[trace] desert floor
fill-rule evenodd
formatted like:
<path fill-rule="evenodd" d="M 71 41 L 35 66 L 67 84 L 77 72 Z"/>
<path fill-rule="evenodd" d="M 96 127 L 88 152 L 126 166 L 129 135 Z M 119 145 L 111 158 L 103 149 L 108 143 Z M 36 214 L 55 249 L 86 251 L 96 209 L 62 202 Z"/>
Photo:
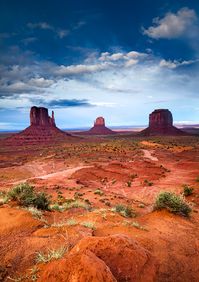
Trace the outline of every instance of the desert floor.
<path fill-rule="evenodd" d="M 174 282 L 178 281 L 189 282 L 199 281 L 199 137 L 157 137 L 145 138 L 121 135 L 112 137 L 83 137 L 59 143 L 36 146 L 10 146 L 2 145 L 0 151 L 0 281 L 67 281 L 71 282 L 80 281 L 169 281 Z M 34 186 L 35 191 L 43 191 L 51 196 L 50 211 L 42 211 L 21 206 L 15 201 L 5 201 L 5 195 L 12 187 L 25 182 Z M 154 211 L 153 208 L 156 197 L 162 191 L 171 191 L 181 196 L 184 183 L 194 188 L 193 193 L 185 198 L 192 209 L 190 217 L 184 217 L 164 210 Z M 133 217 L 128 217 L 114 209 L 119 204 L 133 209 Z M 56 251 L 59 256 L 43 260 L 37 257 L 47 258 L 48 254 Z"/>

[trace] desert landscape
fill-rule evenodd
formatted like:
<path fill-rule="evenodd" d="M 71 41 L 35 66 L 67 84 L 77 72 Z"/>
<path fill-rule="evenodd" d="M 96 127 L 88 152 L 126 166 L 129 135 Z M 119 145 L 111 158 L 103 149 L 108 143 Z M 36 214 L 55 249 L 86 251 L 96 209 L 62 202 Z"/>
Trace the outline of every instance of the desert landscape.
<path fill-rule="evenodd" d="M 53 113 L 53 123 L 46 108 L 32 107 L 30 113 L 30 126 L 22 132 L 1 139 L 0 198 L 0 281 L 120 281 L 198 281 L 199 277 L 198 259 L 199 229 L 199 136 L 187 135 L 172 125 L 172 114 L 167 110 L 157 110 L 150 115 L 149 128 L 135 134 L 115 133 L 103 134 L 104 119 L 99 118 L 95 125 L 100 127 L 102 135 L 88 134 L 67 134 L 56 127 Z M 146 137 L 146 130 L 151 132 Z M 152 132 L 155 127 L 156 136 Z M 177 136 L 173 136 L 174 128 Z M 160 133 L 157 137 L 158 129 Z"/>
<path fill-rule="evenodd" d="M 199 6 L 196 0 L 141 0 L 137 1 L 127 0 L 0 0 L 0 282 L 199 282 L 199 68 Z"/>

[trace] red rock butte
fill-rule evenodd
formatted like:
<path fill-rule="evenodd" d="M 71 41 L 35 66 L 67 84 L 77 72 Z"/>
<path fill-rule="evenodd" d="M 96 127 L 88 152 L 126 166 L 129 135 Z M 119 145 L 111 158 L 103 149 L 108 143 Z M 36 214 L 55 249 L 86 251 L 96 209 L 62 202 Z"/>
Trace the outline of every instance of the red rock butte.
<path fill-rule="evenodd" d="M 72 136 L 56 127 L 55 119 L 54 117 L 54 113 L 52 110 L 52 114 L 51 118 L 48 114 L 48 109 L 43 107 L 39 107 L 33 106 L 30 111 L 30 126 L 28 127 L 24 130 L 19 133 L 15 134 L 8 138 L 7 138 L 6 142 L 14 145 L 35 144 L 50 142 L 58 141 L 70 136 Z"/>
<path fill-rule="evenodd" d="M 155 109 L 149 116 L 149 125 L 147 128 L 140 132 L 140 134 L 144 136 L 163 135 L 186 135 L 184 132 L 177 128 L 173 126 L 173 120 L 172 113 L 167 109 Z"/>
<path fill-rule="evenodd" d="M 90 130 L 83 132 L 81 132 L 81 134 L 90 135 L 108 135 L 115 134 L 117 133 L 113 131 L 105 126 L 105 119 L 103 117 L 99 117 L 94 121 L 94 125 Z"/>

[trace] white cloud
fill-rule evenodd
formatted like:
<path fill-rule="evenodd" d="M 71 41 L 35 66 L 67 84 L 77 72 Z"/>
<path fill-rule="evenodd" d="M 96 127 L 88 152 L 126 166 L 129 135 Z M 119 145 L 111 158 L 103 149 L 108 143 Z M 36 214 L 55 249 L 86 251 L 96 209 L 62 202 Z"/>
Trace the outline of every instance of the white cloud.
<path fill-rule="evenodd" d="M 57 33 L 58 37 L 62 39 L 63 38 L 65 37 L 70 33 L 69 30 L 58 30 Z"/>
<path fill-rule="evenodd" d="M 139 61 L 135 59 L 131 59 L 129 60 L 125 63 L 126 68 L 127 67 L 130 67 L 137 64 L 138 62 Z"/>
<path fill-rule="evenodd" d="M 108 68 L 110 65 L 106 63 L 100 63 L 102 64 L 97 63 L 99 64 L 85 65 L 82 64 L 78 65 L 74 65 L 66 66 L 62 65 L 57 67 L 54 71 L 55 74 L 58 75 L 71 75 L 87 73 L 91 73 L 104 70 Z"/>
<path fill-rule="evenodd" d="M 99 58 L 100 61 L 110 61 L 127 60 L 136 59 L 146 57 L 147 55 L 146 53 L 142 53 L 134 51 L 129 51 L 131 52 L 125 52 L 115 53 L 111 54 L 108 52 L 101 53 L 101 56 Z"/>
<path fill-rule="evenodd" d="M 48 101 L 53 101 L 88 100 L 88 103 L 96 107 L 87 107 L 83 105 L 80 107 L 68 107 L 66 112 L 56 109 L 56 118 L 57 124 L 66 127 L 70 124 L 70 126 L 87 125 L 99 115 L 104 115 L 107 119 L 107 123 L 114 125 L 119 124 L 130 124 L 134 123 L 141 124 L 147 123 L 149 113 L 156 107 L 165 107 L 171 110 L 182 111 L 183 115 L 174 120 L 190 119 L 194 120 L 198 119 L 198 110 L 195 109 L 198 102 L 198 98 L 195 93 L 199 86 L 199 78 L 198 73 L 184 72 L 184 68 L 179 69 L 178 67 L 194 63 L 194 61 L 187 61 L 167 60 L 158 58 L 152 55 L 132 51 L 128 52 L 121 51 L 114 53 L 107 52 L 102 54 L 96 53 L 89 57 L 89 63 L 85 60 L 82 64 L 72 65 L 57 65 L 49 62 L 35 61 L 21 65 L 17 64 L 12 66 L 5 65 L 2 69 L 0 65 L 0 72 L 3 73 L 0 80 L 0 108 L 13 109 L 17 107 L 23 107 L 28 108 L 35 103 L 41 105 L 44 100 L 48 105 Z M 186 106 L 190 105 L 189 109 L 182 109 L 182 105 Z M 101 61 L 101 56 L 109 58 Z M 28 123 L 28 113 L 22 117 L 27 117 L 27 125 Z M 11 120 L 8 119 L 1 122 Z"/>
<path fill-rule="evenodd" d="M 38 23 L 29 23 L 27 24 L 28 28 L 33 29 L 52 30 L 50 31 L 54 32 L 60 39 L 62 39 L 67 36 L 70 32 L 69 30 L 65 29 L 60 29 L 55 27 L 51 25 L 46 22 L 40 22 Z"/>
<path fill-rule="evenodd" d="M 32 78 L 28 81 L 28 85 L 29 84 L 32 86 L 42 88 L 50 87 L 51 85 L 55 83 L 55 81 L 51 79 L 45 79 L 42 77 L 38 77 L 40 78 Z"/>
<path fill-rule="evenodd" d="M 46 22 L 32 23 L 31 22 L 27 24 L 28 27 L 32 29 L 38 28 L 41 29 L 48 30 L 46 29 L 53 30 L 54 29 L 51 25 Z"/>
<path fill-rule="evenodd" d="M 153 21 L 154 25 L 148 28 L 149 29 L 144 29 L 143 33 L 148 36 L 154 39 L 166 38 L 167 39 L 177 38 L 186 35 L 190 30 L 195 23 L 197 19 L 197 17 L 195 11 L 186 7 L 181 9 L 175 14 L 170 12 L 165 15 L 162 19 L 158 18 L 154 18 Z"/>
<path fill-rule="evenodd" d="M 159 64 L 161 68 L 162 67 L 166 67 L 167 68 L 174 69 L 178 67 L 192 64 L 198 62 L 198 60 L 181 61 L 174 60 L 174 61 L 162 59 Z"/>

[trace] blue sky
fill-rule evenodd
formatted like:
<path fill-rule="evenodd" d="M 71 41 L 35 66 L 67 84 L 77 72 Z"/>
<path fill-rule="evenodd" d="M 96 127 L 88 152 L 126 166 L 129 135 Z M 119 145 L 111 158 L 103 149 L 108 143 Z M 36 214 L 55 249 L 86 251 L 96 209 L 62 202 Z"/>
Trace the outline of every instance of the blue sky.
<path fill-rule="evenodd" d="M 47 107 L 55 112 L 56 124 L 62 128 L 70 128 L 90 126 L 98 115 L 104 116 L 108 125 L 147 125 L 149 113 L 156 108 L 169 108 L 172 112 L 176 123 L 199 123 L 199 4 L 194 0 L 161 0 L 118 1 L 108 0 L 70 0 L 33 1 L 1 0 L 0 5 L 0 130 L 22 129 L 29 125 L 29 108 L 34 105 Z"/>

